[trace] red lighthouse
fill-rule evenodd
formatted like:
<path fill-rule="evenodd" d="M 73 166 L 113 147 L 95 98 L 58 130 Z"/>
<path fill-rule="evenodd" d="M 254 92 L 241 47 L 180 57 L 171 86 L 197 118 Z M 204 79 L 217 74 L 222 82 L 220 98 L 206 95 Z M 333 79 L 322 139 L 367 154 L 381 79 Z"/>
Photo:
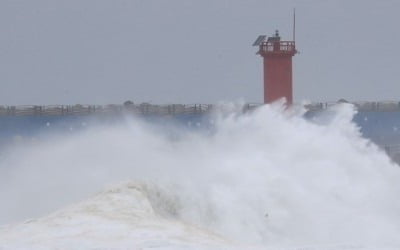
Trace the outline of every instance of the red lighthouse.
<path fill-rule="evenodd" d="M 259 36 L 253 45 L 255 46 L 259 46 L 259 50 L 257 54 L 260 54 L 263 58 L 264 80 L 264 103 L 270 103 L 284 97 L 288 105 L 291 105 L 293 101 L 292 74 L 292 58 L 297 52 L 295 46 L 295 41 L 281 41 L 278 30 L 277 29 L 273 37 L 269 37 L 265 42 L 266 36 Z"/>

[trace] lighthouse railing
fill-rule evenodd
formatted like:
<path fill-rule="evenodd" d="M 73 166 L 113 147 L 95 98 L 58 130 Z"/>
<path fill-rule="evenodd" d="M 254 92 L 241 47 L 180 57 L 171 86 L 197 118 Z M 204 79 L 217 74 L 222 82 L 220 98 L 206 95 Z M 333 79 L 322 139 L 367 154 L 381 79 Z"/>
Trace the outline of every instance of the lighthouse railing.
<path fill-rule="evenodd" d="M 285 52 L 292 53 L 296 51 L 295 46 L 295 42 L 293 41 L 281 41 L 277 42 L 264 42 L 260 44 L 260 52 Z"/>

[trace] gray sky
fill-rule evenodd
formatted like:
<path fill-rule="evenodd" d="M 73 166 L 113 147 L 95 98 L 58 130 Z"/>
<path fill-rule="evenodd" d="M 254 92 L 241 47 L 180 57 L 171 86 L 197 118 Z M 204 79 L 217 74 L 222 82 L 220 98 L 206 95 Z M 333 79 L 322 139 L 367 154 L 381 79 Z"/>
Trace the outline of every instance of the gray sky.
<path fill-rule="evenodd" d="M 292 8 L 296 8 L 297 25 L 296 42 L 300 53 L 294 57 L 294 100 L 333 101 L 343 98 L 351 100 L 400 100 L 400 49 L 400 1 L 392 0 L 360 1 L 352 0 L 342 1 L 222 0 L 107 0 L 0 0 L 0 104 L 97 104 L 120 103 L 126 101 L 160 103 L 212 103 L 242 99 L 248 102 L 262 102 L 262 59 L 255 55 L 257 48 L 250 46 L 259 34 L 272 35 L 275 29 L 279 29 L 284 40 L 291 39 L 292 25 Z"/>

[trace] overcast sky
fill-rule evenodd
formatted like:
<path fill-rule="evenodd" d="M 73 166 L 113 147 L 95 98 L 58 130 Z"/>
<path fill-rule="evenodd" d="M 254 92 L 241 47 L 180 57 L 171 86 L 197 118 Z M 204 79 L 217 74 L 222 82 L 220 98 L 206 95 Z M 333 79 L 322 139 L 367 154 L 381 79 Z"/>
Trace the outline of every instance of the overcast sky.
<path fill-rule="evenodd" d="M 312 0 L 307 1 L 257 0 L 94 0 L 0 0 L 0 104 L 98 104 L 121 103 L 125 101 L 160 103 L 212 103 L 242 99 L 248 102 L 261 102 L 263 97 L 262 90 L 262 58 L 256 55 L 257 48 L 250 46 L 259 34 L 272 35 L 275 29 L 279 29 L 283 40 L 289 40 L 292 36 L 292 8 L 296 8 L 297 23 L 296 44 L 300 53 L 293 58 L 294 70 L 294 98 L 297 103 L 303 100 L 320 101 L 335 101 L 341 98 L 352 100 L 400 100 L 400 48 L 400 1 L 380 0 L 373 1 L 361 0 L 332 1 Z"/>

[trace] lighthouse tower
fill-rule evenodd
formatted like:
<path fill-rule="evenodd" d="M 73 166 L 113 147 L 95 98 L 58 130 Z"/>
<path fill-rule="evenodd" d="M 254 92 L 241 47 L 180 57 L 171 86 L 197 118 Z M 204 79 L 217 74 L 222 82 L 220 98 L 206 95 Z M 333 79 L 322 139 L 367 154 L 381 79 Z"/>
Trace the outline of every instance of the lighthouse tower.
<path fill-rule="evenodd" d="M 264 81 L 264 103 L 271 103 L 281 98 L 285 98 L 287 104 L 291 105 L 293 101 L 292 72 L 292 57 L 297 53 L 293 36 L 293 41 L 282 41 L 278 30 L 276 30 L 274 36 L 266 38 L 266 36 L 259 36 L 252 46 L 259 46 L 259 51 L 256 53 L 263 57 Z"/>

